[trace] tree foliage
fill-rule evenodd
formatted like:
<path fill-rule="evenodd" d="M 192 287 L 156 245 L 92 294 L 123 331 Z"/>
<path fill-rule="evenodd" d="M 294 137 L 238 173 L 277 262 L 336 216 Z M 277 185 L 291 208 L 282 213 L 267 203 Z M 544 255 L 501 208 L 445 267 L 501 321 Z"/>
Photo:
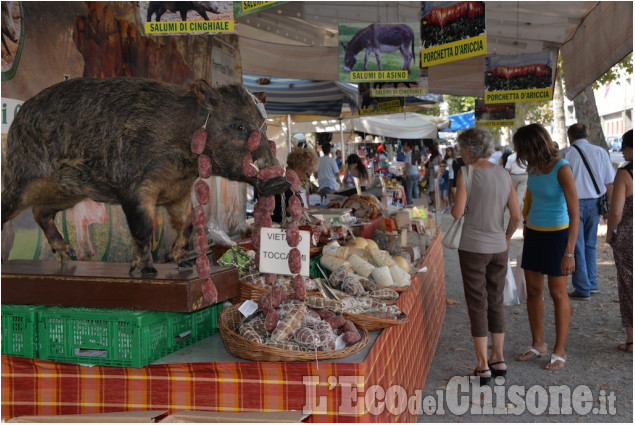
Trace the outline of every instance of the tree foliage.
<path fill-rule="evenodd" d="M 475 98 L 473 97 L 458 96 L 444 95 L 444 99 L 448 106 L 448 114 L 453 115 L 475 110 Z"/>

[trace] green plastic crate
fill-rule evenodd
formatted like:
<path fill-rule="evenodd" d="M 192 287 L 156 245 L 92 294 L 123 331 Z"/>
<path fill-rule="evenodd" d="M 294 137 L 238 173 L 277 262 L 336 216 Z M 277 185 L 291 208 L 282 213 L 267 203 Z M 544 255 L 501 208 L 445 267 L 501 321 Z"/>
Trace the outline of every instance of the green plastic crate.
<path fill-rule="evenodd" d="M 1 307 L 1 325 L 2 331 L 1 350 L 1 354 L 18 356 L 36 358 L 38 354 L 38 337 L 37 333 L 38 313 L 47 307 L 43 306 L 3 304 Z"/>
<path fill-rule="evenodd" d="M 220 303 L 189 313 L 168 313 L 170 318 L 170 333 L 169 337 L 174 351 L 183 348 L 211 335 L 218 331 L 218 322 L 217 324 L 218 315 L 222 309 L 222 303 Z"/>
<path fill-rule="evenodd" d="M 143 367 L 174 351 L 169 339 L 169 314 L 164 312 L 61 307 L 51 307 L 41 312 L 38 325 L 39 345 L 39 358 L 64 362 L 129 367 Z"/>

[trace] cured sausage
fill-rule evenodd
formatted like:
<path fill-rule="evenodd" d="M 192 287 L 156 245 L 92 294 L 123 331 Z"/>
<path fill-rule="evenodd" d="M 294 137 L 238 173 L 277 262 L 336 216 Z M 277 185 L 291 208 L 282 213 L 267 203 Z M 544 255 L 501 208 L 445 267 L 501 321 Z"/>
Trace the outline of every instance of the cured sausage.
<path fill-rule="evenodd" d="M 293 247 L 297 247 L 300 241 L 300 232 L 299 227 L 297 221 L 292 221 L 287 224 L 286 233 L 286 239 L 289 246 Z"/>
<path fill-rule="evenodd" d="M 264 180 L 283 176 L 285 169 L 277 165 L 265 168 L 257 172 L 256 177 L 257 179 Z"/>
<path fill-rule="evenodd" d="M 300 273 L 302 264 L 301 261 L 301 252 L 296 248 L 292 248 L 288 255 L 288 264 L 290 272 L 294 274 Z"/>
<path fill-rule="evenodd" d="M 246 177 L 252 177 L 256 176 L 257 173 L 255 168 L 251 165 L 254 162 L 250 153 L 246 153 L 243 157 L 242 162 L 242 170 Z"/>
<path fill-rule="evenodd" d="M 301 275 L 298 274 L 294 277 L 293 282 L 293 286 L 294 292 L 296 299 L 300 300 L 304 300 L 306 296 L 306 287 L 304 279 Z"/>
<path fill-rule="evenodd" d="M 301 202 L 298 196 L 293 195 L 289 198 L 288 203 L 286 210 L 291 216 L 294 221 L 299 221 L 302 216 L 303 211 Z"/>
<path fill-rule="evenodd" d="M 210 198 L 210 190 L 208 185 L 203 179 L 198 179 L 195 185 L 195 190 L 196 198 L 201 205 L 208 205 Z"/>
<path fill-rule="evenodd" d="M 269 310 L 267 313 L 265 321 L 265 328 L 267 332 L 272 332 L 276 327 L 278 323 L 279 319 L 279 315 L 277 311 L 275 310 Z"/>
<path fill-rule="evenodd" d="M 358 342 L 361 340 L 361 336 L 358 331 L 354 331 L 356 332 L 345 332 L 343 335 L 343 339 L 345 343 L 349 344 L 353 344 Z"/>
<path fill-rule="evenodd" d="M 293 169 L 287 168 L 286 173 L 286 177 L 290 184 L 291 184 L 291 188 L 294 193 L 298 193 L 300 191 L 301 187 L 301 182 L 297 174 Z"/>
<path fill-rule="evenodd" d="M 282 296 L 282 289 L 280 285 L 273 285 L 271 291 L 270 295 L 271 297 L 271 305 L 273 308 L 277 308 L 280 304 L 282 300 L 281 298 Z"/>
<path fill-rule="evenodd" d="M 272 333 L 271 339 L 279 341 L 287 341 L 301 325 L 304 320 L 306 313 L 306 308 L 303 306 L 297 306 L 286 315 L 278 324 Z"/>
<path fill-rule="evenodd" d="M 205 146 L 207 137 L 207 133 L 204 128 L 200 128 L 194 132 L 191 142 L 191 149 L 193 153 L 199 154 L 203 153 Z"/>
<path fill-rule="evenodd" d="M 209 260 L 206 255 L 199 255 L 196 260 L 196 269 L 197 273 L 200 278 L 207 278 L 210 276 L 211 272 L 211 266 L 209 262 Z"/>
<path fill-rule="evenodd" d="M 257 205 L 265 211 L 269 212 L 270 214 L 274 212 L 275 206 L 275 197 L 273 196 L 263 196 L 259 195 Z"/>
<path fill-rule="evenodd" d="M 250 135 L 248 139 L 247 146 L 246 145 L 248 152 L 252 152 L 257 149 L 260 143 L 261 136 L 261 132 L 258 130 L 253 130 Z"/>
<path fill-rule="evenodd" d="M 210 157 L 204 154 L 200 154 L 198 158 L 198 170 L 200 178 L 209 178 L 212 174 L 212 165 Z"/>
<path fill-rule="evenodd" d="M 212 279 L 208 277 L 202 284 L 202 291 L 204 299 L 210 304 L 216 303 L 218 299 L 218 292 L 216 287 Z"/>
<path fill-rule="evenodd" d="M 315 330 L 306 327 L 302 327 L 294 332 L 294 340 L 298 343 L 312 350 L 317 349 L 320 345 L 320 338 L 318 334 Z"/>
<path fill-rule="evenodd" d="M 341 315 L 335 315 L 325 320 L 333 329 L 337 329 L 343 326 L 344 326 L 346 319 Z"/>
<path fill-rule="evenodd" d="M 195 234 L 193 238 L 193 245 L 194 249 L 197 254 L 202 255 L 206 253 L 208 248 L 208 242 L 206 234 L 203 229 L 198 229 Z"/>
<path fill-rule="evenodd" d="M 199 205 L 192 210 L 192 223 L 194 230 L 203 229 L 205 228 L 206 224 L 206 218 L 205 211 L 202 206 Z"/>
<path fill-rule="evenodd" d="M 529 64 L 531 65 L 513 66 L 498 66 L 488 71 L 489 74 L 507 79 L 507 80 L 518 77 L 530 75 L 541 77 L 551 75 L 551 69 L 549 66 L 542 64 Z"/>

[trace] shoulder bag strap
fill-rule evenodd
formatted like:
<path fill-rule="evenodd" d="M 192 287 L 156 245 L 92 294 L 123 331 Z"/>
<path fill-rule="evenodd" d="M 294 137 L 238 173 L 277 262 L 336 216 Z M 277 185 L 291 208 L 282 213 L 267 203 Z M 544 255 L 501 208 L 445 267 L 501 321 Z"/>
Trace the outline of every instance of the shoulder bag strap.
<path fill-rule="evenodd" d="M 462 171 L 464 171 L 462 174 L 464 183 L 466 188 L 467 198 L 464 213 L 464 215 L 467 214 L 468 207 L 470 196 L 472 182 L 473 174 L 473 169 L 472 165 L 466 165 L 461 167 Z"/>
<path fill-rule="evenodd" d="M 593 174 L 589 166 L 585 156 L 581 149 L 577 146 L 576 145 L 572 145 L 580 154 L 584 164 L 591 177 L 594 187 L 598 195 L 600 195 L 600 190 L 597 184 Z"/>

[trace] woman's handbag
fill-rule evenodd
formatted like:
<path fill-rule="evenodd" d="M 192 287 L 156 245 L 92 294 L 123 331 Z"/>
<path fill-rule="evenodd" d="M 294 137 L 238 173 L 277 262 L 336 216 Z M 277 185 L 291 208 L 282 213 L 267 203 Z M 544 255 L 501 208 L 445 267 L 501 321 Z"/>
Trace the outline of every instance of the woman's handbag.
<path fill-rule="evenodd" d="M 509 257 L 508 256 L 507 266 L 507 270 L 505 286 L 503 291 L 504 299 L 503 304 L 507 306 L 519 305 L 520 303 L 519 296 L 515 279 L 511 266 Z"/>
<path fill-rule="evenodd" d="M 470 165 L 461 167 L 464 171 L 462 174 L 466 189 L 467 194 L 467 198 L 465 210 L 463 214 L 460 218 L 454 220 L 443 238 L 442 242 L 445 247 L 451 249 L 458 249 L 461 238 L 462 230 L 463 225 L 467 211 L 467 206 L 469 202 L 472 180 L 473 167 Z"/>

